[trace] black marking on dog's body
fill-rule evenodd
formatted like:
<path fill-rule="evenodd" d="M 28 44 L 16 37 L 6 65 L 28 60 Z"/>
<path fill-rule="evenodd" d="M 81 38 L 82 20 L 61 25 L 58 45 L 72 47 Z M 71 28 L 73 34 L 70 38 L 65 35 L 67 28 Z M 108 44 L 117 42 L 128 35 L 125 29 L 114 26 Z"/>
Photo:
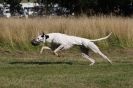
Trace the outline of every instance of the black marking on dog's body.
<path fill-rule="evenodd" d="M 60 46 L 60 44 L 57 44 L 52 42 L 50 47 L 53 51 L 54 50 Z"/>
<path fill-rule="evenodd" d="M 81 52 L 86 54 L 89 55 L 89 48 L 86 48 L 86 47 L 82 45 L 81 47 L 80 45 L 80 48 Z"/>

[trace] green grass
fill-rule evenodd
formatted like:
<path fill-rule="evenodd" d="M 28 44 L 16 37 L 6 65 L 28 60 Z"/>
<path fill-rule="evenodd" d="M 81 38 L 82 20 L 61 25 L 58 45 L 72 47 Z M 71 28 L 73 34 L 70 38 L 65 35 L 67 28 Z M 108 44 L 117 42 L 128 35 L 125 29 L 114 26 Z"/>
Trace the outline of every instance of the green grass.
<path fill-rule="evenodd" d="M 111 65 L 104 60 L 100 57 L 92 54 L 91 55 L 96 58 L 97 63 L 93 66 L 89 66 L 90 62 L 80 57 L 79 53 L 76 52 L 76 51 L 71 54 L 70 55 L 71 51 L 63 53 L 64 54 L 60 57 L 55 57 L 49 53 L 45 52 L 43 55 L 39 55 L 39 54 L 34 52 L 30 53 L 24 52 L 13 52 L 4 51 L 6 52 L 2 51 L 0 53 L 0 88 L 132 88 L 133 86 L 133 58 L 130 54 L 131 53 L 124 53 L 127 51 L 117 51 L 112 54 L 112 52 L 108 51 L 108 53 L 106 53 L 113 62 L 113 65 Z"/>
<path fill-rule="evenodd" d="M 2 31 L 0 31 L 0 88 L 132 88 L 133 86 L 133 69 L 132 71 L 133 65 L 133 49 L 125 49 L 133 47 L 133 30 L 132 32 L 133 27 L 132 22 L 133 24 L 133 19 L 129 18 L 113 17 L 80 17 L 78 18 L 49 17 L 41 19 L 39 18 L 31 19 L 5 19 L 1 18 L 0 25 Z M 90 39 L 94 39 L 99 38 L 105 36 L 111 32 L 113 32 L 110 38 L 105 41 L 97 42 L 96 43 L 109 58 L 113 61 L 113 65 L 111 65 L 104 60 L 99 56 L 91 53 L 91 57 L 96 58 L 96 63 L 93 67 L 89 66 L 90 62 L 87 60 L 83 59 L 77 50 L 77 48 L 73 49 L 68 52 L 62 52 L 61 57 L 56 57 L 49 52 L 45 52 L 42 56 L 38 54 L 41 46 L 35 48 L 35 47 L 31 46 L 30 41 L 37 36 L 37 34 L 43 32 L 47 33 L 54 32 L 59 32 L 76 36 L 83 37 Z M 103 49 L 108 49 L 108 51 L 106 50 Z"/>

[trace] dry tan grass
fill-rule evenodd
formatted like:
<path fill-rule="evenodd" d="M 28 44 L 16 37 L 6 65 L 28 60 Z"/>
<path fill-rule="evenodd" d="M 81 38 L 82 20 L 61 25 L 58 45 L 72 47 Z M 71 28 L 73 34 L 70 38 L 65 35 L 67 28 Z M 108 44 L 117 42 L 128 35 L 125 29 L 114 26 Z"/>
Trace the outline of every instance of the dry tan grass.
<path fill-rule="evenodd" d="M 133 19 L 131 18 L 113 17 L 92 17 L 86 18 L 88 17 L 72 18 L 54 17 L 48 17 L 46 18 L 25 19 L 5 19 L 1 18 L 0 21 L 0 42 L 3 47 L 6 43 L 10 48 L 10 46 L 14 48 L 23 46 L 24 47 L 28 47 L 30 46 L 29 41 L 37 35 L 38 33 L 43 32 L 48 33 L 53 32 L 57 32 L 66 33 L 66 34 L 79 36 L 93 39 L 105 36 L 106 35 L 111 32 L 113 32 L 113 34 L 111 38 L 110 38 L 108 42 L 100 42 L 101 46 L 107 46 L 107 47 L 111 45 L 111 47 L 113 46 L 132 47 L 133 45 L 133 37 L 132 39 L 133 33 L 133 27 L 132 22 L 133 24 Z"/>

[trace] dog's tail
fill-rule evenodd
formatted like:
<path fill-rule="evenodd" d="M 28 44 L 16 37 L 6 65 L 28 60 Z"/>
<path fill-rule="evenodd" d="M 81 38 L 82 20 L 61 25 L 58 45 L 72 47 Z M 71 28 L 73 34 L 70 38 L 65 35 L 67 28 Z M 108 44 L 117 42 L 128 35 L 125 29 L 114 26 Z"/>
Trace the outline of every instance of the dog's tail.
<path fill-rule="evenodd" d="M 91 40 L 89 41 L 93 41 L 92 42 L 104 40 L 111 36 L 112 32 L 107 36 L 102 38 Z"/>

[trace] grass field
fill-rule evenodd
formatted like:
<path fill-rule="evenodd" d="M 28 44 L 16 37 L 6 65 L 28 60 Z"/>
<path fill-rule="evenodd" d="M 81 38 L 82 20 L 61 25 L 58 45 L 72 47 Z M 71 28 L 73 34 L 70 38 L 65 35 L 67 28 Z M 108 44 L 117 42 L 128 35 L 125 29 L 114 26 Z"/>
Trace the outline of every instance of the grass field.
<path fill-rule="evenodd" d="M 125 48 L 132 48 L 133 46 L 133 37 L 132 39 L 133 33 L 133 27 L 132 22 L 133 24 L 133 18 L 112 17 L 106 17 L 102 16 L 104 17 L 89 17 L 91 18 L 83 17 L 76 18 L 54 17 L 39 18 L 31 19 L 15 19 L 13 18 L 9 19 L 5 19 L 1 18 L 0 21 L 0 30 L 3 30 L 1 31 L 0 32 L 0 47 L 4 47 L 10 49 L 28 50 L 32 50 L 33 49 L 31 45 L 30 44 L 31 39 L 35 38 L 38 34 L 43 32 L 46 33 L 57 32 L 73 35 L 90 39 L 94 39 L 106 36 L 107 35 L 111 32 L 112 32 L 112 34 L 110 38 L 104 41 L 101 41 L 97 43 L 99 46 L 107 49 L 108 48 L 116 47 Z"/>
<path fill-rule="evenodd" d="M 85 17 L 74 18 L 50 17 L 43 18 L 27 19 L 6 19 L 0 18 L 0 88 L 132 88 L 133 86 L 133 69 L 132 71 L 133 65 L 133 37 L 132 39 L 133 33 L 133 18 L 111 17 L 106 17 L 90 17 L 89 18 Z M 100 47 L 101 51 L 109 57 L 112 61 L 114 65 L 111 65 L 106 61 L 99 56 L 91 52 L 90 54 L 92 58 L 96 59 L 96 64 L 93 66 L 89 66 L 90 62 L 82 58 L 79 52 L 77 47 L 75 47 L 70 50 L 61 52 L 61 57 L 55 57 L 51 52 L 47 50 L 41 55 L 39 53 L 41 46 L 37 47 L 31 46 L 30 41 L 37 36 L 37 34 L 43 32 L 47 33 L 52 32 L 59 32 L 67 34 L 72 35 L 83 37 L 91 39 L 94 39 L 105 36 L 111 32 L 114 32 L 108 40 L 100 41 L 95 43 Z"/>
<path fill-rule="evenodd" d="M 95 55 L 93 54 L 95 53 L 91 53 L 91 56 L 95 58 L 97 63 L 93 66 L 89 66 L 90 62 L 80 56 L 80 54 L 76 49 L 73 53 L 73 49 L 68 51 L 62 52 L 61 57 L 54 57 L 49 51 L 45 51 L 42 56 L 37 53 L 39 52 L 23 52 L 19 51 L 15 52 L 5 51 L 0 51 L 0 56 L 1 54 L 0 61 L 0 88 L 132 88 L 133 86 L 133 71 L 132 69 L 133 65 L 133 61 L 132 50 L 126 50 L 102 51 L 113 61 L 113 65 L 111 65 L 100 57 L 101 56 Z"/>

